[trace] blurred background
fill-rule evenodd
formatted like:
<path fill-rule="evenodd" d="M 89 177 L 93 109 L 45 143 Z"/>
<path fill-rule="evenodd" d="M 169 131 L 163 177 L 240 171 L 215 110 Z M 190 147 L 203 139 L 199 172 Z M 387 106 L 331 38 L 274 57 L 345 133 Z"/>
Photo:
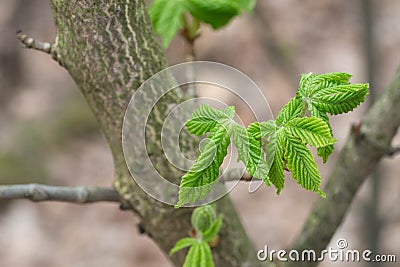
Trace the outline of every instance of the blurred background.
<path fill-rule="evenodd" d="M 371 82 L 372 95 L 366 104 L 349 114 L 332 117 L 334 135 L 339 141 L 334 154 L 326 165 L 317 159 L 325 183 L 334 165 L 336 156 L 343 145 L 352 123 L 359 121 L 374 98 L 390 81 L 400 63 L 400 2 L 396 0 L 338 0 L 334 1 L 324 0 L 283 0 L 279 1 L 261 0 L 252 14 L 247 14 L 231 22 L 228 27 L 216 32 L 204 26 L 195 47 L 198 60 L 209 60 L 228 64 L 244 72 L 259 85 L 269 102 L 274 114 L 294 95 L 301 73 L 343 71 L 353 74 L 352 82 Z M 52 41 L 56 33 L 47 0 L 1 0 L 0 5 L 0 184 L 30 183 L 34 182 L 55 185 L 90 185 L 109 186 L 113 178 L 112 159 L 105 140 L 99 132 L 95 119 L 68 73 L 47 55 L 20 47 L 15 34 L 16 30 L 22 30 L 27 34 L 43 41 Z M 136 225 L 139 221 L 131 212 L 121 212 L 116 204 L 94 204 L 86 206 L 57 203 L 35 203 L 21 200 L 0 203 L 0 267 L 71 266 L 130 266 L 157 267 L 170 265 L 154 243 L 147 237 L 139 233 Z M 337 238 L 346 238 L 351 249 L 372 249 L 375 253 L 396 254 L 400 258 L 400 165 L 399 156 L 383 160 L 375 177 L 370 177 L 358 193 L 343 223 L 333 238 L 330 246 L 336 248 Z M 278 198 L 273 188 L 262 187 L 254 193 L 248 194 L 248 184 L 239 184 L 231 194 L 243 222 L 257 248 L 262 249 L 265 245 L 276 250 L 288 248 L 300 230 L 307 215 L 318 198 L 317 194 L 302 190 L 287 174 L 286 187 Z M 166 52 L 170 65 L 185 61 L 185 41 L 177 36 Z M 366 263 L 340 263 L 324 262 L 319 266 L 366 266 Z M 378 266 L 398 266 L 386 263 Z M 393 142 L 400 144 L 398 135 Z"/>

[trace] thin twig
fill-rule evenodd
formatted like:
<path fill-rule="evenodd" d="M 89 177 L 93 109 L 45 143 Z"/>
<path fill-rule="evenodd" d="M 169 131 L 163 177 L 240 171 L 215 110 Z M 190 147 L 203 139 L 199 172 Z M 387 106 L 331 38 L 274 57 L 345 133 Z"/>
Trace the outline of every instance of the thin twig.
<path fill-rule="evenodd" d="M 18 30 L 16 34 L 23 47 L 40 51 L 51 55 L 51 57 L 61 65 L 63 65 L 62 60 L 58 52 L 57 45 L 57 36 L 54 43 L 45 42 L 39 41 L 31 37 L 29 37 L 20 30 Z"/>
<path fill-rule="evenodd" d="M 17 33 L 17 37 L 25 48 L 29 48 L 44 52 L 44 53 L 51 54 L 53 44 L 48 42 L 44 42 L 33 39 L 35 38 L 29 37 L 20 30 L 18 30 Z"/>
<path fill-rule="evenodd" d="M 387 155 L 387 156 L 392 157 L 396 155 L 398 153 L 400 153 L 400 147 L 391 147 L 388 152 Z"/>
<path fill-rule="evenodd" d="M 249 182 L 253 180 L 253 176 L 246 172 L 243 173 L 243 169 L 242 171 L 240 168 L 237 168 L 226 171 L 222 176 L 221 179 L 222 182 L 241 181 L 245 182 Z"/>
<path fill-rule="evenodd" d="M 185 39 L 185 47 L 184 51 L 185 57 L 186 62 L 192 62 L 196 60 L 195 48 L 194 46 L 195 42 L 199 36 L 199 23 L 196 19 L 192 18 L 191 21 L 188 17 L 187 14 L 183 14 L 182 18 L 184 23 L 184 28 L 181 32 L 181 36 Z M 188 84 L 186 88 L 183 87 L 183 92 L 190 96 L 196 95 L 196 86 L 194 82 L 196 78 L 195 75 L 195 71 L 192 65 L 188 66 L 186 75 L 188 80 L 192 82 Z"/>
<path fill-rule="evenodd" d="M 37 184 L 22 184 L 18 185 L 0 185 L 0 200 L 27 199 L 35 202 L 44 201 L 55 201 L 75 203 L 80 204 L 98 202 L 115 202 L 120 203 L 120 197 L 117 191 L 113 188 L 95 187 L 71 187 L 53 186 Z"/>

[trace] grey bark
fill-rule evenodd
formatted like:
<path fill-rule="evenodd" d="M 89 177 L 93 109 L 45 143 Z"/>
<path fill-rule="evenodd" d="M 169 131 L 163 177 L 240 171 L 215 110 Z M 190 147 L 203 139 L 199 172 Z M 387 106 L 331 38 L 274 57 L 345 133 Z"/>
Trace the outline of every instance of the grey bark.
<path fill-rule="evenodd" d="M 163 51 L 156 40 L 143 0 L 117 0 L 113 1 L 99 0 L 71 1 L 67 0 L 50 0 L 57 31 L 56 41 L 51 47 L 51 54 L 69 73 L 76 82 L 98 120 L 112 152 L 115 166 L 115 178 L 114 185 L 124 202 L 129 207 L 141 218 L 143 228 L 167 255 L 177 240 L 187 235 L 190 228 L 191 209 L 183 208 L 177 210 L 153 199 L 143 192 L 133 180 L 126 166 L 121 145 L 121 132 L 124 113 L 128 103 L 135 90 L 148 78 L 167 66 Z M 216 266 L 259 266 L 254 249 L 242 226 L 229 198 L 225 197 L 218 202 L 218 210 L 225 215 L 224 226 L 220 234 L 221 244 L 213 250 Z M 163 155 L 160 142 L 157 138 L 160 134 L 161 124 L 151 118 L 147 127 L 155 134 L 148 141 L 159 147 L 150 157 L 162 175 L 176 179 L 182 174 L 171 168 Z M 173 94 L 162 100 L 155 109 L 155 113 L 163 113 L 168 104 L 182 102 L 181 98 Z M 181 265 L 184 258 L 184 252 L 174 254 L 170 259 L 176 266 Z M 182 146 L 193 150 L 198 149 L 189 137 Z"/>

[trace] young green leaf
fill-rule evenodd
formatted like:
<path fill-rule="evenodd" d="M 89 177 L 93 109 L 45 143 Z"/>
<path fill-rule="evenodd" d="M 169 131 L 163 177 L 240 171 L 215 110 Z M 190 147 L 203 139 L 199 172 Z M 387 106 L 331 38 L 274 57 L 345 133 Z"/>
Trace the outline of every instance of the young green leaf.
<path fill-rule="evenodd" d="M 209 135 L 204 143 L 199 156 L 196 161 L 189 170 L 182 178 L 180 185 L 179 195 L 179 199 L 176 208 L 188 203 L 194 202 L 198 199 L 204 198 L 212 189 L 213 185 L 219 176 L 219 168 L 223 160 L 227 153 L 227 149 L 230 143 L 230 134 L 231 124 L 234 123 L 233 118 L 235 114 L 235 107 L 230 107 L 220 110 L 214 109 L 203 104 L 193 113 L 192 117 L 186 124 L 190 132 L 194 134 L 203 134 L 210 131 Z"/>
<path fill-rule="evenodd" d="M 345 113 L 351 111 L 355 108 L 362 102 L 364 102 L 368 92 L 369 84 L 350 84 L 348 85 L 340 85 L 323 89 L 315 93 L 311 98 L 312 104 L 320 110 L 334 115 Z"/>
<path fill-rule="evenodd" d="M 334 73 L 318 74 L 309 73 L 307 74 L 302 74 L 297 95 L 298 96 L 308 97 L 311 96 L 315 93 L 323 89 L 339 85 L 347 84 L 352 75 L 346 73 L 340 72 L 332 72 Z"/>
<path fill-rule="evenodd" d="M 262 179 L 267 184 L 269 184 L 268 176 L 269 168 L 268 164 L 265 160 L 265 156 L 264 152 L 262 148 L 262 142 L 260 138 L 256 138 L 253 136 L 254 132 L 250 133 L 240 125 L 234 124 L 232 127 L 233 142 L 236 147 L 238 151 L 238 155 L 239 159 L 244 163 L 249 174 L 255 178 Z"/>
<path fill-rule="evenodd" d="M 214 262 L 213 262 L 211 250 L 207 242 L 203 241 L 199 241 L 201 242 L 197 242 L 191 246 L 186 257 L 184 262 L 183 267 L 214 267 Z"/>
<path fill-rule="evenodd" d="M 250 135 L 257 139 L 269 139 L 266 144 L 265 149 L 266 152 L 265 161 L 266 166 L 268 166 L 268 179 L 264 180 L 267 186 L 269 186 L 271 182 L 277 189 L 277 193 L 280 193 L 284 186 L 284 168 L 283 157 L 282 144 L 277 144 L 277 135 L 282 131 L 277 131 L 276 124 L 274 120 L 270 120 L 266 122 L 255 122 L 249 125 L 247 130 Z"/>
<path fill-rule="evenodd" d="M 256 2 L 256 0 L 236 0 L 241 10 L 248 12 L 252 11 L 254 9 Z"/>
<path fill-rule="evenodd" d="M 171 250 L 170 249 L 169 255 L 172 255 L 178 251 L 190 246 L 195 245 L 193 244 L 197 243 L 197 240 L 193 238 L 183 238 L 179 240 Z"/>
<path fill-rule="evenodd" d="M 256 139 L 260 139 L 262 135 L 261 133 L 261 129 L 260 124 L 259 122 L 254 122 L 250 124 L 247 129 L 248 134 L 252 136 L 252 137 Z"/>
<path fill-rule="evenodd" d="M 180 28 L 184 26 L 183 16 L 187 11 L 196 19 L 210 25 L 215 29 L 219 29 L 229 23 L 232 18 L 239 15 L 243 11 L 249 12 L 255 7 L 255 0 L 184 0 L 154 0 L 149 9 L 149 13 L 154 29 L 161 37 L 163 41 L 163 46 L 167 47 Z"/>
<path fill-rule="evenodd" d="M 230 136 L 226 129 L 221 124 L 217 124 L 212 130 L 205 143 L 198 158 L 189 170 L 182 178 L 180 185 L 179 196 L 179 200 L 175 207 L 179 207 L 187 203 L 193 203 L 198 199 L 204 198 L 211 190 L 213 185 L 219 176 L 219 168 L 223 161 L 223 160 L 227 153 L 227 149 L 230 143 Z"/>
<path fill-rule="evenodd" d="M 257 139 L 260 138 L 268 139 L 270 137 L 274 136 L 276 132 L 277 128 L 274 120 L 269 120 L 265 122 L 256 122 L 252 123 L 249 125 L 247 130 L 250 135 Z"/>
<path fill-rule="evenodd" d="M 287 167 L 292 173 L 294 179 L 304 188 L 308 190 L 314 191 L 321 195 L 322 197 L 326 197 L 325 193 L 319 188 L 321 182 L 321 178 L 317 166 L 311 153 L 307 147 L 297 138 L 290 135 L 285 134 L 283 139 L 284 145 L 284 157 L 287 162 Z"/>
<path fill-rule="evenodd" d="M 291 171 L 293 176 L 303 188 L 317 192 L 324 198 L 325 194 L 319 189 L 321 179 L 314 159 L 306 144 L 317 147 L 318 155 L 326 162 L 333 149 L 333 145 L 336 141 L 332 136 L 332 132 L 327 114 L 338 114 L 350 111 L 364 101 L 368 91 L 368 84 L 349 84 L 350 74 L 339 72 L 334 73 L 320 74 L 309 73 L 302 76 L 296 96 L 285 105 L 279 113 L 275 121 L 257 122 L 251 124 L 245 129 L 233 121 L 234 109 L 216 110 L 205 106 L 196 111 L 187 125 L 190 132 L 194 134 L 203 134 L 210 131 L 209 140 L 205 144 L 198 160 L 182 179 L 178 206 L 189 201 L 193 201 L 209 192 L 219 173 L 217 170 L 226 154 L 226 149 L 229 143 L 229 136 L 231 136 L 238 151 L 239 160 L 244 162 L 247 170 L 253 177 L 263 179 L 267 185 L 274 184 L 278 194 L 284 188 L 284 169 Z M 214 136 L 220 136 L 222 130 L 224 138 L 219 139 Z M 308 110 L 311 117 L 305 117 Z M 206 190 L 201 189 L 206 185 Z M 203 177 L 204 172 L 208 174 Z"/>
<path fill-rule="evenodd" d="M 295 118 L 289 121 L 285 124 L 284 128 L 287 134 L 298 138 L 304 144 L 309 144 L 316 147 L 324 147 L 332 144 L 336 141 L 332 137 L 330 128 L 329 128 L 328 124 L 321 119 L 313 117 L 303 117 L 301 118 Z"/>
<path fill-rule="evenodd" d="M 222 224 L 223 216 L 221 215 L 212 223 L 208 230 L 202 233 L 202 239 L 207 242 L 211 241 L 219 232 L 222 226 Z"/>
<path fill-rule="evenodd" d="M 215 210 L 215 207 L 212 205 L 202 205 L 204 206 L 197 207 L 193 212 L 191 217 L 191 221 L 192 225 L 198 232 L 202 233 L 208 230 L 216 219 L 217 218 Z"/>
<path fill-rule="evenodd" d="M 287 122 L 292 119 L 296 118 L 303 113 L 304 105 L 301 99 L 296 98 L 292 98 L 281 110 L 278 114 L 276 120 L 276 124 L 279 125 L 283 124 Z"/>
<path fill-rule="evenodd" d="M 191 116 L 190 120 L 186 122 L 187 129 L 191 134 L 200 135 L 204 134 L 211 131 L 219 121 L 220 122 L 225 119 L 230 119 L 234 117 L 235 113 L 235 107 L 231 106 L 221 110 L 214 109 L 204 104 L 202 104 Z"/>
<path fill-rule="evenodd" d="M 318 156 L 322 158 L 323 159 L 323 163 L 326 163 L 328 158 L 332 153 L 334 149 L 334 148 L 333 144 L 322 147 L 318 147 L 317 150 Z M 310 110 L 311 117 L 312 116 L 321 119 L 327 124 L 330 130 L 331 136 L 332 134 L 332 129 L 329 123 L 329 119 L 326 113 L 320 111 L 315 107 L 312 106 Z"/>
<path fill-rule="evenodd" d="M 209 244 L 206 242 L 204 241 L 199 244 L 200 248 L 200 252 L 201 258 L 200 265 L 193 266 L 195 267 L 214 267 L 214 261 L 213 263 L 212 253 Z M 192 266 L 194 265 L 190 265 Z"/>
<path fill-rule="evenodd" d="M 302 75 L 297 93 L 296 98 L 303 101 L 308 105 L 308 109 L 311 110 L 312 106 L 325 113 L 329 113 L 334 115 L 349 112 L 358 106 L 361 102 L 365 101 L 366 95 L 367 97 L 369 85 L 367 84 L 349 84 L 350 74 L 339 72 L 334 73 L 320 74 L 313 74 L 311 73 Z"/>
<path fill-rule="evenodd" d="M 185 3 L 186 7 L 193 17 L 197 18 L 199 20 L 211 25 L 214 29 L 218 29 L 226 25 L 233 17 L 237 16 L 240 12 L 240 7 L 236 1 L 228 0 L 210 0 L 206 1 L 202 0 L 186 0 Z"/>
<path fill-rule="evenodd" d="M 201 259 L 199 242 L 195 242 L 190 248 L 185 258 L 185 260 L 183 266 L 184 267 L 198 266 L 200 263 Z"/>
<path fill-rule="evenodd" d="M 352 110 L 365 100 L 365 98 L 368 94 L 368 84 L 349 84 L 350 74 L 339 72 L 333 72 L 335 73 L 317 74 L 303 74 L 299 86 L 296 96 L 296 98 L 303 101 L 308 106 L 311 116 L 321 119 L 327 123 L 330 129 L 331 135 L 332 132 L 326 113 L 335 114 L 339 114 L 351 111 Z M 334 149 L 333 144 L 317 148 L 318 156 L 322 158 L 324 163 L 325 163 Z"/>
<path fill-rule="evenodd" d="M 280 193 L 284 186 L 284 172 L 283 149 L 283 145 L 284 147 L 282 136 L 283 132 L 281 131 L 277 132 L 276 137 L 271 138 L 270 142 L 266 146 L 267 155 L 266 153 L 267 162 L 272 162 L 268 175 L 269 179 L 274 186 L 277 190 L 277 194 L 281 194 Z"/>
<path fill-rule="evenodd" d="M 334 145 L 330 145 L 326 146 L 317 148 L 317 154 L 321 159 L 322 157 L 323 163 L 326 163 L 330 155 L 333 153 L 334 149 Z"/>
<path fill-rule="evenodd" d="M 184 266 L 191 267 L 212 267 L 214 264 L 210 247 L 208 243 L 216 237 L 222 226 L 222 215 L 216 218 L 215 205 L 204 205 L 194 209 L 191 219 L 192 225 L 195 229 L 197 233 L 196 238 L 181 238 L 170 251 L 170 255 L 174 254 L 174 253 L 187 247 L 190 247 L 185 259 Z"/>
<path fill-rule="evenodd" d="M 163 46 L 167 47 L 178 31 L 183 25 L 182 16 L 185 11 L 184 0 L 154 0 L 151 5 L 149 9 L 149 13 L 152 24 L 157 34 L 161 36 L 163 42 Z"/>

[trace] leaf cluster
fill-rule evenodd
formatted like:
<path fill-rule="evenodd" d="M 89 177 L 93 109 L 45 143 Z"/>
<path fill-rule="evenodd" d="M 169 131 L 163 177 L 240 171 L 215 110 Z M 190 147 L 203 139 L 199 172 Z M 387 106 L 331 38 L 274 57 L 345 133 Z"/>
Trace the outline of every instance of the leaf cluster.
<path fill-rule="evenodd" d="M 210 192 L 220 173 L 219 169 L 226 154 L 231 138 L 238 151 L 238 159 L 244 162 L 247 172 L 255 178 L 263 180 L 268 187 L 271 183 L 276 187 L 278 195 L 284 187 L 284 170 L 290 171 L 294 179 L 305 189 L 313 191 L 325 198 L 324 192 L 320 189 L 321 179 L 316 162 L 310 150 L 310 146 L 317 148 L 318 156 L 322 158 L 325 163 L 334 149 L 333 145 L 336 141 L 332 135 L 332 131 L 327 114 L 335 115 L 350 112 L 364 101 L 368 93 L 369 84 L 349 84 L 350 74 L 339 72 L 334 73 L 318 74 L 311 73 L 302 75 L 296 95 L 281 110 L 275 119 L 264 122 L 255 122 L 245 128 L 234 121 L 235 109 L 231 107 L 219 110 L 202 104 L 192 115 L 191 119 L 187 121 L 186 126 L 189 132 L 196 135 L 202 135 L 209 133 L 198 158 L 194 164 L 182 178 L 180 186 L 179 199 L 176 207 L 201 199 Z"/>
<path fill-rule="evenodd" d="M 217 236 L 221 228 L 223 216 L 217 218 L 214 205 L 205 205 L 196 208 L 192 214 L 191 221 L 196 233 L 196 237 L 188 237 L 180 239 L 170 251 L 170 255 L 189 246 L 189 250 L 184 261 L 183 267 L 214 267 L 214 264 L 209 243 L 213 241 Z"/>
<path fill-rule="evenodd" d="M 255 4 L 255 0 L 183 0 L 154 0 L 149 8 L 149 12 L 152 23 L 155 30 L 162 38 L 164 47 L 167 47 L 170 42 L 179 30 L 184 26 L 185 22 L 183 18 L 185 13 L 189 13 L 196 20 L 210 25 L 215 30 L 225 26 L 234 17 L 239 15 L 243 12 L 247 12 L 252 10 Z"/>

